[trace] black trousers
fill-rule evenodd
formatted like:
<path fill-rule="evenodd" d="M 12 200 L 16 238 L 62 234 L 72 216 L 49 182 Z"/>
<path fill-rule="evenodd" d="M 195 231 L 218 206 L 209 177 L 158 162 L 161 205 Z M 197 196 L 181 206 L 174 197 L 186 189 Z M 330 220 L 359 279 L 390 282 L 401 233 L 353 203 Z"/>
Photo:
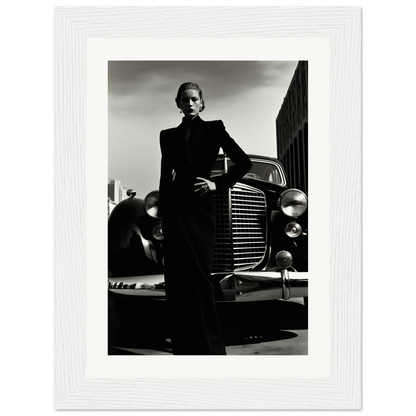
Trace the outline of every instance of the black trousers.
<path fill-rule="evenodd" d="M 215 220 L 210 193 L 201 196 L 192 192 L 185 194 L 179 194 L 171 200 L 165 209 L 163 215 L 165 267 L 166 296 L 173 326 L 172 342 L 173 354 L 178 355 L 226 355 L 225 349 L 215 305 L 214 287 L 211 275 L 215 237 Z"/>

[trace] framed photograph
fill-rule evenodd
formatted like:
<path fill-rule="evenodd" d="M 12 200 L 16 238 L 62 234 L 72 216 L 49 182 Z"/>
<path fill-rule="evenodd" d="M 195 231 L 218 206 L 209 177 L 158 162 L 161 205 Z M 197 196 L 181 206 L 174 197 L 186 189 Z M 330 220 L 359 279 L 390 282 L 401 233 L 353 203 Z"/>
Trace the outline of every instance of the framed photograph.
<path fill-rule="evenodd" d="M 194 7 L 188 8 L 176 7 L 58 7 L 55 13 L 55 222 L 55 407 L 61 409 L 360 409 L 361 403 L 361 9 L 354 7 Z M 109 178 L 141 193 L 140 199 L 157 189 L 160 166 L 159 131 L 181 123 L 181 115 L 173 100 L 180 82 L 192 81 L 181 77 L 193 74 L 203 85 L 207 119 L 224 118 L 226 127 L 247 152 L 260 167 L 248 177 L 245 185 L 276 180 L 272 174 L 262 179 L 261 163 L 271 157 L 288 172 L 286 180 L 290 188 L 307 188 L 308 210 L 308 237 L 307 268 L 297 274 L 308 281 L 306 348 L 296 353 L 240 354 L 230 348 L 226 356 L 172 355 L 167 347 L 163 354 L 129 351 L 109 345 L 109 281 L 116 292 L 119 277 L 109 269 L 108 220 L 111 203 L 122 203 L 122 198 L 109 198 Z M 285 148 L 279 148 L 279 132 L 302 122 L 302 132 L 294 146 L 304 158 L 285 156 Z M 302 93 L 290 93 L 300 85 L 296 77 L 306 73 L 307 77 L 307 137 L 302 116 Z M 278 93 L 279 80 L 289 79 L 289 86 Z M 145 323 L 148 317 L 138 313 L 132 318 Z M 298 232 L 293 223 L 287 234 Z M 283 285 L 279 292 L 284 299 L 286 291 Z M 249 274 L 239 267 L 242 278 Z M 242 298 L 250 296 L 241 289 Z"/>

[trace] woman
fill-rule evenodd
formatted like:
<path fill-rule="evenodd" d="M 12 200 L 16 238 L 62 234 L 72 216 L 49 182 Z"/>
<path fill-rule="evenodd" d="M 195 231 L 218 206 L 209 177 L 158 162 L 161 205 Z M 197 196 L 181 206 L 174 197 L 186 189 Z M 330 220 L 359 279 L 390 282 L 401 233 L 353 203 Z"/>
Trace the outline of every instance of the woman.
<path fill-rule="evenodd" d="M 175 99 L 177 106 L 184 115 L 182 122 L 178 127 L 161 131 L 160 140 L 162 157 L 161 166 L 159 213 L 162 217 L 164 233 L 165 271 L 166 294 L 173 324 L 172 345 L 174 355 L 225 355 L 225 349 L 215 305 L 213 280 L 211 276 L 215 235 L 215 219 L 211 198 L 212 192 L 228 190 L 251 169 L 251 161 L 226 131 L 222 121 L 205 122 L 198 116 L 205 108 L 202 92 L 197 84 L 188 82 L 181 85 Z M 234 163 L 224 175 L 210 179 L 211 172 L 221 147 Z"/>

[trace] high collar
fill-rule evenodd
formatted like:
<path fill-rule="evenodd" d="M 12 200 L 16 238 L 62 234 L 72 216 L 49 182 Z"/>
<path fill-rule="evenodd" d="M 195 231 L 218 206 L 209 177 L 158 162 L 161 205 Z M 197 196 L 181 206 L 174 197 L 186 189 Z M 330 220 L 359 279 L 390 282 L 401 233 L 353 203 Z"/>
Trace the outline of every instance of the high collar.
<path fill-rule="evenodd" d="M 192 118 L 191 119 L 184 117 L 182 118 L 182 122 L 180 126 L 188 126 L 196 124 L 202 122 L 200 121 L 204 121 L 199 117 L 199 113 Z"/>

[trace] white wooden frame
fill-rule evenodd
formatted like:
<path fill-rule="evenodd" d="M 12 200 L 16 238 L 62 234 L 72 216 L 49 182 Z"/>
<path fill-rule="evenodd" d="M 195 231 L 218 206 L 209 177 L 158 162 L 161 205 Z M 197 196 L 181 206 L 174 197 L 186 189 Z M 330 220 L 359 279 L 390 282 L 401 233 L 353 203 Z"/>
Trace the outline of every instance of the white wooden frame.
<path fill-rule="evenodd" d="M 304 7 L 288 8 L 250 7 L 196 8 L 106 7 L 64 8 L 56 8 L 55 129 L 55 275 L 55 404 L 58 409 L 359 409 L 361 403 L 361 9 L 354 7 Z M 331 240 L 330 288 L 331 342 L 330 377 L 310 379 L 246 379 L 103 379 L 86 377 L 86 238 L 86 189 L 85 185 L 86 113 L 86 43 L 88 38 L 130 38 L 175 37 L 192 37 L 276 38 L 283 37 L 328 39 L 330 46 L 330 159 Z M 188 16 L 197 24 L 192 27 L 183 24 Z"/>

